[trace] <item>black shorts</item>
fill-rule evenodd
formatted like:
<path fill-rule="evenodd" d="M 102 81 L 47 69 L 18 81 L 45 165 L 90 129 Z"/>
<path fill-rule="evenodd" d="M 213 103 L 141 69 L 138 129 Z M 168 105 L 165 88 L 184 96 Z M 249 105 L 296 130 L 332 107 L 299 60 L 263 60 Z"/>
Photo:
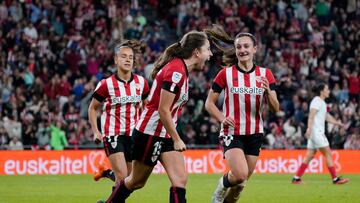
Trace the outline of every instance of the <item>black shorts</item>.
<path fill-rule="evenodd" d="M 149 166 L 155 166 L 160 157 L 160 154 L 165 152 L 174 151 L 174 144 L 171 138 L 165 138 L 153 136 L 140 132 L 135 129 L 133 132 L 132 136 L 133 142 L 134 143 L 133 148 L 132 155 L 133 159 L 141 162 Z"/>
<path fill-rule="evenodd" d="M 106 155 L 108 157 L 112 154 L 120 152 L 123 152 L 125 157 L 125 159 L 127 162 L 131 162 L 132 160 L 132 152 L 131 154 L 132 148 L 132 141 L 130 136 L 123 136 L 119 135 L 121 136 L 107 136 L 103 137 L 103 142 Z"/>
<path fill-rule="evenodd" d="M 245 135 L 239 135 L 241 136 L 235 135 L 231 135 L 225 136 L 220 140 L 222 144 L 224 153 L 224 155 L 227 150 L 234 148 L 239 148 L 243 150 L 245 155 L 250 155 L 259 156 L 259 155 L 264 138 L 264 136 L 261 132 L 261 134 Z"/>

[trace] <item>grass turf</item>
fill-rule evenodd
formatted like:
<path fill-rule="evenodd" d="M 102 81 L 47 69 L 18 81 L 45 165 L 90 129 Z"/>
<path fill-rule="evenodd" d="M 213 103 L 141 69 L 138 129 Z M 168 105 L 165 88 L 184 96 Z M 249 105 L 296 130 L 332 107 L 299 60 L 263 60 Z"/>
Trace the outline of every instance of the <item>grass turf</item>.
<path fill-rule="evenodd" d="M 102 180 L 95 183 L 90 175 L 79 175 L 69 176 L 60 175 L 56 176 L 0 176 L 0 203 L 15 203 L 20 202 L 35 203 L 74 203 L 95 202 L 100 199 L 106 199 L 111 189 L 112 182 L 108 180 Z M 251 179 L 241 197 L 241 202 L 264 202 L 268 203 L 273 202 L 337 202 L 360 202 L 360 175 L 344 175 L 351 179 L 349 183 L 344 185 L 333 185 L 330 181 L 329 175 L 306 175 L 303 177 L 304 185 L 290 185 L 291 175 L 267 174 L 255 174 Z M 168 202 L 169 181 L 166 175 L 152 175 L 143 189 L 134 192 L 127 202 L 134 203 Z M 192 203 L 197 203 L 210 202 L 213 191 L 215 188 L 220 175 L 212 174 L 214 175 L 190 175 L 187 188 L 187 202 Z"/>

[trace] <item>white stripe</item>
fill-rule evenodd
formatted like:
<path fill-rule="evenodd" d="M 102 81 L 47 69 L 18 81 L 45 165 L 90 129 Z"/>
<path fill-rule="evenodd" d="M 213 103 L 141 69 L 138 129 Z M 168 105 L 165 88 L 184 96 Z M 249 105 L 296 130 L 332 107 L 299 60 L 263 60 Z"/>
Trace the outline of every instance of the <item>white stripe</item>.
<path fill-rule="evenodd" d="M 145 134 L 154 135 L 157 127 L 157 125 L 160 119 L 158 112 L 159 111 L 154 111 L 150 118 L 149 119 L 145 128 L 144 132 Z"/>
<path fill-rule="evenodd" d="M 123 103 L 125 104 L 120 104 L 121 106 L 120 113 L 119 117 L 120 115 L 120 133 L 122 136 L 125 132 L 126 128 L 126 107 L 127 103 Z M 119 86 L 120 94 L 120 96 L 127 96 L 125 86 L 124 88 L 124 83 L 120 82 L 118 82 Z"/>
<path fill-rule="evenodd" d="M 150 101 L 151 101 L 153 95 L 156 89 L 157 85 L 157 81 L 156 78 L 153 82 L 150 92 L 150 93 L 147 100 Z"/>
<path fill-rule="evenodd" d="M 141 115 L 140 116 L 139 121 L 137 123 L 135 128 L 138 130 L 140 129 L 141 125 L 144 121 L 145 116 L 148 111 L 147 107 L 146 109 L 145 107 Z"/>
<path fill-rule="evenodd" d="M 113 104 L 111 104 L 110 115 L 107 116 L 110 116 L 109 123 L 109 135 L 115 135 L 115 116 L 114 118 L 115 113 L 115 109 Z M 114 97 L 115 95 L 114 86 L 112 81 L 112 77 L 110 77 L 106 80 L 110 97 Z"/>
<path fill-rule="evenodd" d="M 260 116 L 259 129 L 260 133 L 263 133 L 263 120 L 262 116 L 263 102 L 264 98 L 262 97 L 265 95 L 261 95 L 260 102 L 259 110 Z M 266 68 L 264 68 L 260 67 L 260 75 L 264 77 L 266 77 Z"/>
<path fill-rule="evenodd" d="M 230 67 L 226 69 L 226 77 L 227 87 L 225 91 L 229 91 L 229 87 L 230 88 L 234 86 L 233 81 L 232 71 L 233 67 Z M 229 106 L 229 116 L 233 118 L 234 118 L 234 95 L 230 93 L 228 94 Z M 232 127 L 228 127 L 228 134 L 233 135 L 234 133 L 234 128 Z M 226 112 L 225 101 L 223 105 L 224 112 Z M 224 135 L 224 133 L 222 129 L 222 134 L 220 135 Z"/>
<path fill-rule="evenodd" d="M 256 117 L 256 94 L 251 94 L 250 97 L 250 130 L 250 134 L 254 134 L 255 133 Z M 255 70 L 249 75 L 250 79 L 250 87 L 252 87 L 256 88 L 256 72 Z"/>
<path fill-rule="evenodd" d="M 137 111 L 136 106 L 139 103 L 131 103 L 130 110 L 130 137 L 132 134 L 132 130 L 134 129 L 135 125 L 135 118 L 134 118 L 136 114 Z M 130 87 L 130 94 L 132 95 L 136 95 L 136 85 L 137 83 L 133 80 Z M 141 85 L 140 81 L 141 81 L 140 77 L 134 76 L 138 78 L 139 82 L 140 86 Z M 142 90 L 141 92 L 140 90 L 140 96 L 141 94 Z"/>
<path fill-rule="evenodd" d="M 240 112 L 240 135 L 244 135 L 246 133 L 245 129 L 246 127 L 246 123 L 245 100 L 245 94 L 239 94 L 239 98 Z M 237 70 L 238 76 L 238 80 L 240 88 L 241 87 L 245 87 L 244 74 L 242 72 L 238 71 Z"/>

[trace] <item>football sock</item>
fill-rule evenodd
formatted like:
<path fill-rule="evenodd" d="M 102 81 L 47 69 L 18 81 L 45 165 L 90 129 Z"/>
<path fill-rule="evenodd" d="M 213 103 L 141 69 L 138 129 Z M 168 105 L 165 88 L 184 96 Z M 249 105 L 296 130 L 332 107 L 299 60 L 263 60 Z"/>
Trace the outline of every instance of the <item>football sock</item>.
<path fill-rule="evenodd" d="M 337 177 L 335 168 L 333 165 L 332 167 L 328 167 L 328 169 L 331 175 L 332 179 L 335 179 Z"/>
<path fill-rule="evenodd" d="M 185 197 L 186 193 L 186 189 L 185 188 L 175 187 L 170 187 L 170 203 L 186 203 L 186 199 Z"/>
<path fill-rule="evenodd" d="M 124 181 L 121 181 L 116 187 L 113 191 L 111 195 L 106 202 L 109 203 L 113 203 L 111 202 L 118 203 L 125 203 L 125 199 L 128 198 L 133 191 L 125 187 Z"/>
<path fill-rule="evenodd" d="M 226 188 L 234 186 L 236 184 L 231 184 L 229 181 L 228 177 L 228 173 L 226 173 L 223 177 L 223 184 L 225 188 L 226 186 Z"/>
<path fill-rule="evenodd" d="M 302 163 L 296 174 L 296 175 L 299 179 L 304 173 L 308 165 L 309 164 Z"/>

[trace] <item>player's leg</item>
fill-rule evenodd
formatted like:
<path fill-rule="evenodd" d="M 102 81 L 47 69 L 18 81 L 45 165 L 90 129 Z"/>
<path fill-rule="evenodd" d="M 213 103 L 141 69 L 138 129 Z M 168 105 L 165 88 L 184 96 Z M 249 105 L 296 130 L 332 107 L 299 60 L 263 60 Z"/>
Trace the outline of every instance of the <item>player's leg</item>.
<path fill-rule="evenodd" d="M 250 155 L 245 155 L 248 167 L 248 175 L 247 180 L 246 180 L 241 183 L 234 186 L 229 189 L 226 194 L 224 203 L 236 203 L 240 197 L 241 193 L 244 189 L 248 180 L 249 180 L 251 175 L 252 175 L 255 168 L 257 162 L 258 156 Z"/>
<path fill-rule="evenodd" d="M 142 133 L 135 130 L 134 129 L 132 137 L 133 141 L 133 145 L 132 158 L 134 159 L 132 162 L 132 169 L 130 174 L 125 180 L 118 184 L 114 191 L 107 201 L 108 202 L 125 202 L 125 199 L 129 197 L 133 190 L 142 188 L 145 184 L 152 171 L 158 160 L 161 149 L 161 142 L 157 140 L 158 138 L 148 135 Z"/>
<path fill-rule="evenodd" d="M 337 176 L 336 171 L 331 155 L 331 150 L 329 146 L 325 146 L 327 147 L 323 147 L 319 148 L 320 152 L 324 155 L 326 159 L 326 163 L 330 174 L 332 178 L 334 184 L 343 184 L 348 182 L 350 180 L 346 178 L 341 178 Z"/>
<path fill-rule="evenodd" d="M 243 150 L 239 148 L 231 148 L 233 149 L 228 149 L 225 153 L 225 158 L 230 169 L 228 173 L 227 173 L 222 177 L 220 179 L 217 186 L 212 198 L 212 202 L 215 203 L 224 202 L 227 190 L 232 187 L 242 183 L 247 180 L 248 172 L 248 168 L 246 159 Z"/>
<path fill-rule="evenodd" d="M 119 152 L 117 153 L 111 154 L 108 158 L 110 164 L 114 175 L 115 177 L 115 185 L 119 184 L 128 174 L 128 171 L 125 159 L 124 153 L 123 152 Z"/>
<path fill-rule="evenodd" d="M 296 175 L 293 177 L 292 182 L 294 184 L 302 184 L 301 178 L 308 166 L 308 165 L 310 162 L 314 157 L 316 155 L 317 149 L 308 147 L 305 157 L 298 170 L 297 171 Z"/>
<path fill-rule="evenodd" d="M 111 195 L 106 202 L 109 203 L 122 203 L 126 201 L 124 200 L 130 196 L 130 195 L 134 190 L 142 188 L 146 183 L 153 169 L 153 166 L 149 166 L 139 161 L 135 160 L 132 163 L 132 170 L 129 176 L 125 178 L 125 180 L 120 182 L 116 187 Z"/>
<path fill-rule="evenodd" d="M 254 135 L 247 137 L 244 138 L 243 141 L 244 144 L 243 149 L 245 156 L 246 161 L 248 168 L 248 173 L 247 180 L 243 181 L 243 182 L 232 187 L 228 190 L 226 194 L 225 201 L 223 202 L 230 203 L 235 203 L 240 197 L 241 192 L 242 192 L 246 185 L 247 181 L 248 180 L 249 180 L 255 169 L 256 165 L 260 152 L 264 137 L 263 134 L 256 134 L 258 135 Z"/>
<path fill-rule="evenodd" d="M 167 151 L 169 152 L 165 152 L 160 155 L 160 160 L 166 171 L 171 183 L 170 191 L 169 200 L 170 203 L 185 203 L 186 201 L 186 192 L 187 174 L 185 170 L 184 156 L 181 152 L 173 151 Z"/>

